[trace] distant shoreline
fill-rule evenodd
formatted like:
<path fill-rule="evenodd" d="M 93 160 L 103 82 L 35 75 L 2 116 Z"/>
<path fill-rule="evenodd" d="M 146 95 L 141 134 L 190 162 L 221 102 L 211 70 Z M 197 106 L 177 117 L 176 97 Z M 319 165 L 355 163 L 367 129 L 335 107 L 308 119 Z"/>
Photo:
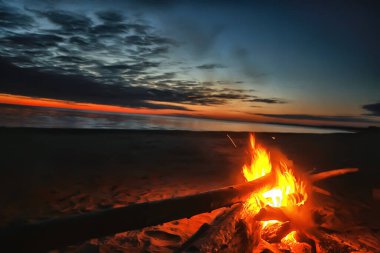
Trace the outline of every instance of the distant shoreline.
<path fill-rule="evenodd" d="M 243 134 L 247 134 L 252 131 L 205 131 L 183 130 L 172 130 L 154 129 L 156 130 L 148 129 L 123 129 L 101 128 L 63 128 L 41 127 L 16 127 L 0 126 L 0 132 L 19 133 L 34 133 L 49 133 L 53 134 L 62 133 L 85 134 L 110 133 L 108 134 L 127 133 L 150 133 L 150 132 L 166 134 L 167 133 L 180 134 L 193 133 L 216 134 L 224 133 L 222 134 L 233 133 L 238 135 Z M 280 132 L 258 132 L 256 133 L 275 134 L 291 134 L 314 135 L 337 134 L 369 133 L 380 133 L 379 129 L 373 130 L 369 129 L 365 128 L 366 129 L 360 129 L 356 131 L 341 132 L 323 133 L 314 133 Z"/>
<path fill-rule="evenodd" d="M 261 124 L 277 126 L 295 127 L 299 127 L 311 129 L 332 130 L 344 131 L 351 132 L 379 132 L 380 128 L 375 126 L 361 127 L 344 126 L 330 125 L 314 125 L 290 123 L 272 122 L 244 121 L 240 120 L 224 119 L 215 119 L 209 118 L 195 117 L 183 115 L 154 115 L 136 114 L 104 113 L 105 112 L 92 111 L 72 110 L 68 109 L 52 108 L 47 107 L 45 108 L 30 106 L 13 105 L 5 104 L 0 103 L 0 107 L 16 108 L 25 109 L 33 109 L 41 111 L 65 111 L 74 113 L 83 114 L 94 114 L 107 115 L 122 116 L 161 117 L 168 117 L 189 119 L 206 120 L 226 122 L 245 124 Z M 178 129 L 137 129 L 139 128 L 134 129 L 108 128 L 96 128 L 62 127 L 25 126 L 12 126 L 0 125 L 0 128 L 20 128 L 49 129 L 55 128 L 60 129 L 71 129 L 94 130 L 110 130 L 123 131 L 127 130 L 140 131 L 179 131 L 222 132 L 228 132 L 230 131 L 210 130 L 196 130 L 188 129 L 190 130 Z M 276 132 L 274 131 L 257 131 L 260 132 Z M 250 132 L 248 131 L 232 131 L 235 132 Z"/>

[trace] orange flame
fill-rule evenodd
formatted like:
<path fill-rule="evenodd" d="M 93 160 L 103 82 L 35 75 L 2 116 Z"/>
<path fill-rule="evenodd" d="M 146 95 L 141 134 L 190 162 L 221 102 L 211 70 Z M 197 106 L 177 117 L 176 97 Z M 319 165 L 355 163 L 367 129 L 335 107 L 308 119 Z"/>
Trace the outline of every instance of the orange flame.
<path fill-rule="evenodd" d="M 272 168 L 276 174 L 277 181 L 275 187 L 268 189 L 266 189 L 259 193 L 252 194 L 246 202 L 244 210 L 246 214 L 250 214 L 254 215 L 258 213 L 260 209 L 268 205 L 274 207 L 280 207 L 290 209 L 304 204 L 308 197 L 306 190 L 306 186 L 304 182 L 296 178 L 290 166 L 288 166 L 286 158 L 280 158 L 274 163 L 269 152 L 262 146 L 256 143 L 254 135 L 250 133 L 250 162 L 244 165 L 242 170 L 244 177 L 248 182 L 261 177 L 271 172 Z M 273 221 L 268 221 L 262 222 L 262 228 L 279 221 L 271 220 Z M 294 239 L 295 232 L 285 238 L 288 240 Z"/>
<path fill-rule="evenodd" d="M 275 168 L 276 172 L 277 180 L 276 186 L 261 193 L 257 194 L 252 194 L 248 200 L 246 205 L 247 209 L 256 212 L 267 205 L 274 207 L 285 207 L 302 205 L 307 199 L 306 187 L 303 181 L 296 179 L 292 170 L 288 166 L 285 160 L 280 160 Z M 266 149 L 259 144 L 256 143 L 254 135 L 250 133 L 250 152 L 251 150 L 250 164 L 245 164 L 243 167 L 243 174 L 246 180 L 249 181 L 259 178 L 271 172 L 273 166 L 270 154 Z"/>
<path fill-rule="evenodd" d="M 255 139 L 253 134 L 250 134 L 251 159 L 251 164 L 243 166 L 243 173 L 247 181 L 251 181 L 263 176 L 271 172 L 272 168 L 270 160 L 270 156 L 268 152 L 261 146 L 257 144 L 256 145 Z"/>

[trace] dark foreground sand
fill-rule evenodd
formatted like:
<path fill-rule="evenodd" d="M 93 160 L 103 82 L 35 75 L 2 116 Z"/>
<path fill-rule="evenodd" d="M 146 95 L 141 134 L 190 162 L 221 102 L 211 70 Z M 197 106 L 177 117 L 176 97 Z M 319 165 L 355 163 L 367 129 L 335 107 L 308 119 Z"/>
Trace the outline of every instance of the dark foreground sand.
<path fill-rule="evenodd" d="M 4 227 L 44 219 L 100 209 L 127 205 L 132 203 L 150 201 L 202 191 L 238 183 L 243 181 L 240 171 L 246 157 L 247 133 L 229 133 L 239 147 L 235 148 L 227 138 L 225 132 L 142 131 L 86 130 L 7 129 L 3 128 L 0 132 L 1 147 L 0 170 L 0 226 Z M 291 159 L 300 170 L 321 170 L 348 167 L 359 167 L 360 173 L 327 180 L 322 186 L 348 199 L 359 200 L 367 206 L 363 212 L 363 223 L 377 231 L 380 227 L 380 217 L 375 215 L 378 210 L 378 203 L 373 196 L 374 189 L 380 188 L 380 133 L 332 134 L 283 134 L 259 133 L 256 137 L 267 146 L 280 149 Z M 186 240 L 205 222 L 210 222 L 219 211 L 197 216 L 138 231 L 134 231 L 94 240 L 62 250 L 64 252 L 170 252 Z"/>

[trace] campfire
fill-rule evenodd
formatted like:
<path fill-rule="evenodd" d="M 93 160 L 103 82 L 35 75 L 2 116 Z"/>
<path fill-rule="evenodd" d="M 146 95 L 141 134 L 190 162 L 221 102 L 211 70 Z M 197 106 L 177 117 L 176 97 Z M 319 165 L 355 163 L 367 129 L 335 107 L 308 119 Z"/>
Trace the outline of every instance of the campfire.
<path fill-rule="evenodd" d="M 256 251 L 260 252 L 265 248 L 281 250 L 299 251 L 300 249 L 311 252 L 316 245 L 306 243 L 312 241 L 313 220 L 310 214 L 310 206 L 312 202 L 310 191 L 311 187 L 307 179 L 298 175 L 293 166 L 291 161 L 287 160 L 281 153 L 277 152 L 272 154 L 264 147 L 257 143 L 253 134 L 250 134 L 250 151 L 248 163 L 244 165 L 242 171 L 244 176 L 247 181 L 251 181 L 271 173 L 275 175 L 276 182 L 274 186 L 265 188 L 259 192 L 252 193 L 244 204 L 242 215 L 247 222 L 252 238 L 258 238 L 254 244 Z"/>
<path fill-rule="evenodd" d="M 328 178 L 358 171 L 356 168 L 347 168 L 327 171 L 315 174 L 306 173 L 296 169 L 292 162 L 288 159 L 278 150 L 269 150 L 257 142 L 254 135 L 250 133 L 247 160 L 241 171 L 247 183 L 263 184 L 262 186 L 251 191 L 243 201 L 228 209 L 216 218 L 208 231 L 200 233 L 189 239 L 189 244 L 177 252 L 252 252 L 256 253 L 267 252 L 279 253 L 287 252 L 304 253 L 357 252 L 359 248 L 365 252 L 375 252 L 368 249 L 368 245 L 360 246 L 349 241 L 343 242 L 342 238 L 330 231 L 323 228 L 324 216 L 334 216 L 333 212 L 327 215 L 320 213 L 320 203 L 315 198 L 316 194 L 331 197 L 331 192 L 314 185 L 314 183 Z"/>

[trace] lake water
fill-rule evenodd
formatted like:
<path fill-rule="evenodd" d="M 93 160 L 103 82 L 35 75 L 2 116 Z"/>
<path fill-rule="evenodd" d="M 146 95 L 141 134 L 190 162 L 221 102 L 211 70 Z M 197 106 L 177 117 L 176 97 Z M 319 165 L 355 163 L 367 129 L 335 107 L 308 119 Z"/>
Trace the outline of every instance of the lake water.
<path fill-rule="evenodd" d="M 148 130 L 180 130 L 203 131 L 239 131 L 262 132 L 285 132 L 308 133 L 328 133 L 345 132 L 347 131 L 332 129 L 323 129 L 311 127 L 292 126 L 271 124 L 255 123 L 239 122 L 219 120 L 189 118 L 181 117 L 146 115 L 124 114 L 115 114 L 91 112 L 59 110 L 53 109 L 23 107 L 0 105 L 0 126 L 11 127 L 29 127 L 52 128 L 84 128 L 107 129 L 125 129 Z"/>

